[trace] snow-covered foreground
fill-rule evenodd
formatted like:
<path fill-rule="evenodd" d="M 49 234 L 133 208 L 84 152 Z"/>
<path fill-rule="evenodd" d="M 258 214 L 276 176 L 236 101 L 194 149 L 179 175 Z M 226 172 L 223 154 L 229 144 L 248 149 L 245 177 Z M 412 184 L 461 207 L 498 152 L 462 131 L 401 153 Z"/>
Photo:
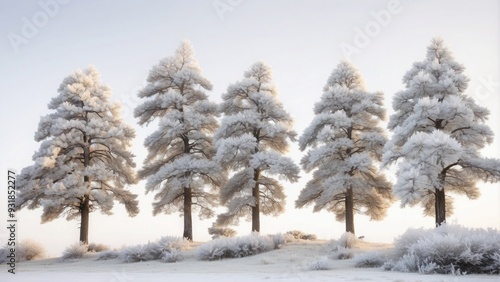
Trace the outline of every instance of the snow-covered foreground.
<path fill-rule="evenodd" d="M 440 275 L 424 275 L 413 273 L 403 273 L 386 271 L 379 269 L 366 269 L 354 268 L 354 260 L 332 260 L 332 270 L 309 270 L 308 265 L 315 261 L 329 255 L 326 241 L 303 241 L 287 244 L 281 249 L 244 258 L 215 261 L 199 261 L 196 257 L 196 244 L 192 245 L 190 250 L 184 251 L 184 260 L 176 263 L 164 263 L 160 261 L 154 261 L 134 263 L 124 263 L 117 259 L 101 261 L 96 261 L 97 254 L 88 254 L 85 258 L 61 263 L 57 258 L 25 262 L 17 264 L 15 275 L 8 273 L 6 265 L 0 266 L 0 281 L 91 281 L 114 282 L 141 281 L 214 281 L 222 282 L 229 281 L 385 281 L 500 281 L 500 276 L 494 275 L 472 275 L 462 276 Z M 355 249 L 355 253 L 377 250 L 384 252 L 391 252 L 391 245 L 368 243 L 363 242 Z"/>

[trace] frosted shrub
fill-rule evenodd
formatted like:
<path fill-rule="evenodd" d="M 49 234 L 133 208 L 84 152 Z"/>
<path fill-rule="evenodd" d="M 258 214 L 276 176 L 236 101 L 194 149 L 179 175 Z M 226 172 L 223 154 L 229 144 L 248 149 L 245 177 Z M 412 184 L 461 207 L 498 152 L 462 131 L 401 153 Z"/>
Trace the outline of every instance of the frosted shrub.
<path fill-rule="evenodd" d="M 292 230 L 294 231 L 289 231 L 286 233 L 292 236 L 296 239 L 299 240 L 299 239 L 306 240 L 316 240 L 317 238 L 318 237 L 314 234 L 305 234 L 304 232 L 297 230 Z"/>
<path fill-rule="evenodd" d="M 81 243 L 83 242 L 78 242 L 68 247 L 64 250 L 62 255 L 61 260 L 76 259 L 82 258 L 84 254 L 88 252 L 88 245 Z"/>
<path fill-rule="evenodd" d="M 287 236 L 280 233 L 272 235 L 269 235 L 273 243 L 274 247 L 274 249 L 279 249 L 283 246 L 288 242 L 289 242 Z"/>
<path fill-rule="evenodd" d="M 428 273 L 448 273 L 452 274 L 461 273 L 477 273 L 500 274 L 500 232 L 492 229 L 471 229 L 459 226 L 454 226 L 442 225 L 440 227 L 426 231 L 422 230 L 409 230 L 395 241 L 396 249 L 400 252 L 404 252 L 391 270 L 397 271 Z"/>
<path fill-rule="evenodd" d="M 231 238 L 221 238 L 205 243 L 198 248 L 198 258 L 202 260 L 218 260 L 226 258 L 236 258 L 249 256 L 264 252 L 266 252 L 274 249 L 275 245 L 272 238 L 268 236 L 261 236 L 256 233 L 247 236 Z"/>
<path fill-rule="evenodd" d="M 122 259 L 126 262 L 135 262 L 155 260 L 160 259 L 161 253 L 157 244 L 153 243 L 148 243 L 148 244 L 129 247 L 123 250 L 121 254 Z"/>
<path fill-rule="evenodd" d="M 305 235 L 302 231 L 296 230 L 291 230 L 293 231 L 289 231 L 286 233 L 291 235 L 296 239 L 298 239 L 296 240 L 303 238 L 301 237 Z"/>
<path fill-rule="evenodd" d="M 43 246 L 39 243 L 35 241 L 31 240 L 23 240 L 25 241 L 21 241 L 19 245 L 16 249 L 17 253 L 16 252 L 17 261 L 28 261 L 33 260 L 40 259 L 45 257 L 45 252 L 46 252 Z"/>
<path fill-rule="evenodd" d="M 349 232 L 344 232 L 338 240 L 332 240 L 328 243 L 328 247 L 332 252 L 331 258 L 335 259 L 350 259 L 353 257 L 353 253 L 350 249 L 356 246 L 358 240 L 355 235 Z"/>
<path fill-rule="evenodd" d="M 390 271 L 393 270 L 394 266 L 395 266 L 395 262 L 392 260 L 388 260 L 390 261 L 386 261 L 382 266 L 382 269 L 386 271 Z"/>
<path fill-rule="evenodd" d="M 368 252 L 370 253 L 366 253 L 360 254 L 361 255 L 355 257 L 355 267 L 358 268 L 377 268 L 383 266 L 385 262 L 385 258 L 380 254 L 376 252 Z"/>
<path fill-rule="evenodd" d="M 344 233 L 343 233 L 338 241 L 337 240 L 337 245 L 341 247 L 347 248 L 351 248 L 355 247 L 358 241 L 357 237 L 352 233 L 350 232 L 346 232 Z"/>
<path fill-rule="evenodd" d="M 314 234 L 305 234 L 301 239 L 305 240 L 309 240 L 312 241 L 317 240 L 317 236 Z"/>
<path fill-rule="evenodd" d="M 181 250 L 185 249 L 187 242 L 183 239 L 176 237 L 162 237 L 157 241 L 148 243 L 143 245 L 139 245 L 126 248 L 121 251 L 120 257 L 126 262 L 135 262 L 157 260 L 161 260 L 165 262 L 174 262 L 181 258 Z"/>
<path fill-rule="evenodd" d="M 404 234 L 400 236 L 395 239 L 395 249 L 398 256 L 401 256 L 409 252 L 409 248 L 415 244 L 419 239 L 425 237 L 432 232 L 429 230 L 425 230 L 422 228 L 417 229 L 409 228 Z"/>
<path fill-rule="evenodd" d="M 409 254 L 404 254 L 394 265 L 392 269 L 393 271 L 406 272 L 414 272 L 418 271 L 418 268 L 420 264 L 421 266 L 421 262 L 418 256 L 417 256 L 413 253 L 407 253 Z"/>
<path fill-rule="evenodd" d="M 337 249 L 332 252 L 331 257 L 332 259 L 341 260 L 352 259 L 353 257 L 353 253 L 350 249 L 341 247 L 337 247 Z"/>
<path fill-rule="evenodd" d="M 16 262 L 28 261 L 31 260 L 41 259 L 45 257 L 45 250 L 43 246 L 37 242 L 30 240 L 25 240 L 15 247 L 16 252 L 15 254 Z M 0 264 L 8 262 L 10 258 L 7 258 L 11 253 L 9 249 L 13 247 L 6 245 L 0 249 Z"/>
<path fill-rule="evenodd" d="M 333 268 L 332 265 L 331 261 L 326 257 L 319 258 L 321 259 L 316 260 L 309 264 L 308 269 L 311 270 L 330 270 Z"/>
<path fill-rule="evenodd" d="M 120 256 L 120 252 L 119 251 L 109 250 L 107 251 L 103 251 L 99 253 L 99 256 L 97 260 L 108 260 L 118 258 Z"/>
<path fill-rule="evenodd" d="M 232 240 L 225 238 L 220 238 L 209 242 L 202 245 L 198 248 L 198 258 L 202 260 L 208 260 L 210 261 L 215 260 L 219 260 L 225 258 L 230 258 L 232 257 L 230 249 L 230 245 L 233 244 Z"/>
<path fill-rule="evenodd" d="M 99 252 L 106 251 L 110 249 L 110 247 L 101 243 L 90 243 L 88 246 L 88 252 Z"/>
<path fill-rule="evenodd" d="M 233 237 L 236 235 L 236 231 L 235 230 L 231 228 L 217 227 L 211 226 L 213 227 L 208 228 L 208 233 L 213 236 L 210 238 L 215 239 L 217 239 L 221 237 Z"/>
<path fill-rule="evenodd" d="M 184 250 L 189 244 L 190 243 L 186 240 L 178 237 L 172 236 L 165 236 L 161 238 L 160 238 L 158 242 L 161 248 L 165 251 L 171 250 L 173 249 L 180 250 Z"/>
<path fill-rule="evenodd" d="M 180 250 L 176 249 L 171 249 L 170 251 L 166 251 L 163 255 L 161 259 L 164 262 L 170 263 L 177 262 L 181 260 L 182 260 L 182 254 Z"/>

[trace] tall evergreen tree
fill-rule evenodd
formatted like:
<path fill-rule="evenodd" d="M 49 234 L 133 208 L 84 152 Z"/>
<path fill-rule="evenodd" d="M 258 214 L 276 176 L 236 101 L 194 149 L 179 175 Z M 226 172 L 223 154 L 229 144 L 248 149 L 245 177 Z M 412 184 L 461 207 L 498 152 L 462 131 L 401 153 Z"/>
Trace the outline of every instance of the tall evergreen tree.
<path fill-rule="evenodd" d="M 316 115 L 310 126 L 306 128 L 299 140 L 300 150 L 310 149 L 300 162 L 305 171 L 310 172 L 314 170 L 313 177 L 301 192 L 295 206 L 301 208 L 314 202 L 314 211 L 326 210 L 334 213 L 338 221 L 346 221 L 346 232 L 355 233 L 354 222 L 354 212 L 368 215 L 371 219 L 379 220 L 384 217 L 392 199 L 391 184 L 376 168 L 376 164 L 380 161 L 386 138 L 379 122 L 384 119 L 385 112 L 382 93 L 371 93 L 366 91 L 362 77 L 358 70 L 350 63 L 342 60 L 331 74 L 323 90 L 324 92 L 319 102 L 315 104 L 314 111 Z"/>
<path fill-rule="evenodd" d="M 487 109 L 476 104 L 474 100 L 465 94 L 469 80 L 463 73 L 465 68 L 455 61 L 451 53 L 444 45 L 442 39 L 434 38 L 427 49 L 426 59 L 420 62 L 416 62 L 403 78 L 406 89 L 397 93 L 393 99 L 393 108 L 395 112 L 390 118 L 388 127 L 393 131 L 392 139 L 386 144 L 383 162 L 386 166 L 399 160 L 397 182 L 394 187 L 394 192 L 401 200 L 401 206 L 422 204 L 425 215 L 435 215 L 436 227 L 446 222 L 446 214 L 452 214 L 452 198 L 446 193 L 451 192 L 464 195 L 471 199 L 479 197 L 479 191 L 476 185 L 478 180 L 489 181 L 500 181 L 500 160 L 481 157 L 479 151 L 493 141 L 493 133 L 486 123 L 489 113 Z"/>
<path fill-rule="evenodd" d="M 139 118 L 139 125 L 147 124 L 155 119 L 159 120 L 158 129 L 145 139 L 144 145 L 149 152 L 139 173 L 140 178 L 147 179 L 146 188 L 146 193 L 158 190 L 153 207 L 153 215 L 163 212 L 168 214 L 179 211 L 184 216 L 184 225 L 183 238 L 193 241 L 192 218 L 192 209 L 198 210 L 200 219 L 209 218 L 214 215 L 212 208 L 218 205 L 217 196 L 215 191 L 221 184 L 222 177 L 218 164 L 211 160 L 215 152 L 212 135 L 218 126 L 216 118 L 218 114 L 216 105 L 208 100 L 205 90 L 211 90 L 212 86 L 208 79 L 204 77 L 195 57 L 194 51 L 188 41 L 184 41 L 176 51 L 174 56 L 162 59 L 150 72 L 147 79 L 147 85 L 139 92 L 138 96 L 146 100 L 134 110 L 135 117 Z"/>
<path fill-rule="evenodd" d="M 278 92 L 272 81 L 272 72 L 269 66 L 261 62 L 257 62 L 251 66 L 249 70 L 244 73 L 244 79 L 228 87 L 227 91 L 222 97 L 223 101 L 219 108 L 224 115 L 220 126 L 215 135 L 217 151 L 216 158 L 225 170 L 234 172 L 233 176 L 226 182 L 220 193 L 221 204 L 228 206 L 227 212 L 219 215 L 216 222 L 217 226 L 237 225 L 240 217 L 245 216 L 252 221 L 252 231 L 260 232 L 260 213 L 276 216 L 284 212 L 285 196 L 283 186 L 272 176 L 277 175 L 289 181 L 294 182 L 298 180 L 299 169 L 290 158 L 282 156 L 288 149 L 288 140 L 295 141 L 296 134 L 292 129 L 292 119 L 278 100 Z"/>
<path fill-rule="evenodd" d="M 124 188 L 128 184 L 137 183 L 134 169 L 133 154 L 128 151 L 135 133 L 132 127 L 123 123 L 120 114 L 120 105 L 109 101 L 111 90 L 108 86 L 101 84 L 99 72 L 93 66 L 82 71 L 77 71 L 64 79 L 58 90 L 59 94 L 49 103 L 48 108 L 54 112 L 41 118 L 35 137 L 35 141 L 42 142 L 40 148 L 33 156 L 34 164 L 23 169 L 18 179 L 17 186 L 18 191 L 17 204 L 19 209 L 26 207 L 33 209 L 43 206 L 42 222 L 52 221 L 67 212 L 67 220 L 80 217 L 81 222 L 80 233 L 80 241 L 88 244 L 89 213 L 97 209 L 108 215 L 112 213 L 114 200 L 124 204 L 129 215 L 134 216 L 139 212 L 137 196 Z"/>

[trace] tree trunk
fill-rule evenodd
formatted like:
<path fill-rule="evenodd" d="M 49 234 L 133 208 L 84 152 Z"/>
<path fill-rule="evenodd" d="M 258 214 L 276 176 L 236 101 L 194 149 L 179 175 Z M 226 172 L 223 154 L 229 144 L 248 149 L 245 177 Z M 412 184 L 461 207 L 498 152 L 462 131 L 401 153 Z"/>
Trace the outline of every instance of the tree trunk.
<path fill-rule="evenodd" d="M 440 187 L 438 187 L 442 189 L 435 189 L 435 211 L 436 227 L 437 227 L 445 223 L 446 223 L 446 201 L 444 183 L 445 185 L 445 172 L 442 172 L 439 176 L 439 181 Z"/>
<path fill-rule="evenodd" d="M 260 170 L 255 168 L 254 173 L 254 177 L 255 185 L 253 189 L 252 190 L 252 195 L 255 199 L 255 206 L 252 207 L 252 232 L 260 232 L 260 208 L 259 210 L 260 204 L 260 191 L 258 182 L 260 175 Z"/>
<path fill-rule="evenodd" d="M 192 210 L 191 212 L 192 206 L 192 189 L 190 188 L 184 188 L 184 209 L 183 207 L 184 215 L 184 227 L 183 238 L 185 238 L 190 241 L 193 241 L 192 226 Z"/>
<path fill-rule="evenodd" d="M 89 218 L 90 209 L 88 196 L 85 196 L 85 198 L 80 208 L 81 221 L 80 228 L 80 242 L 85 243 L 83 244 L 88 244 Z"/>
<path fill-rule="evenodd" d="M 439 178 L 440 184 L 442 184 L 440 188 L 442 189 L 435 189 L 435 219 L 436 227 L 438 227 L 443 224 L 446 223 L 446 202 L 444 184 L 444 176 L 440 174 Z"/>
<path fill-rule="evenodd" d="M 348 188 L 346 194 L 345 200 L 346 218 L 345 217 L 346 225 L 346 232 L 350 232 L 355 235 L 354 222 L 354 212 L 353 193 L 352 188 Z"/>
<path fill-rule="evenodd" d="M 83 244 L 88 244 L 89 221 L 90 207 L 90 202 L 91 182 L 88 176 L 84 176 L 84 180 L 85 186 L 88 189 L 84 196 L 83 202 L 80 207 L 81 222 L 80 227 L 80 242 L 85 243 Z M 90 154 L 88 145 L 83 147 L 84 168 L 88 166 L 90 162 Z M 84 142 L 88 142 L 86 134 L 84 134 Z"/>
<path fill-rule="evenodd" d="M 346 214 L 345 218 L 346 226 L 346 232 L 351 232 L 349 233 L 355 234 L 354 223 L 354 207 L 353 196 L 352 185 L 347 188 L 345 199 L 345 206 Z M 349 127 L 347 131 L 347 137 L 352 140 L 352 135 L 353 129 L 352 127 Z M 353 177 L 353 169 L 352 169 L 348 172 L 349 178 Z M 351 150 L 349 147 L 346 151 L 346 152 L 349 157 L 351 157 Z"/>
<path fill-rule="evenodd" d="M 436 189 L 435 198 L 435 207 L 436 227 L 437 227 L 445 223 L 446 223 L 446 211 L 445 192 L 444 188 L 440 190 Z"/>

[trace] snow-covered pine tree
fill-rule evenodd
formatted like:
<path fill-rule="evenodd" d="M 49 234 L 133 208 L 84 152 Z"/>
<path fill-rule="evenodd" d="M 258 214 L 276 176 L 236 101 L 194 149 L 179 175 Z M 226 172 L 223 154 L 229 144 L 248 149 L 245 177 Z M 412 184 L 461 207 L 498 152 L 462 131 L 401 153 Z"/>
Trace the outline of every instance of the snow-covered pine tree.
<path fill-rule="evenodd" d="M 216 189 L 221 185 L 223 179 L 218 164 L 211 159 L 215 153 L 212 136 L 218 125 L 217 117 L 218 113 L 216 104 L 210 102 L 204 90 L 211 90 L 212 86 L 208 79 L 204 77 L 196 59 L 193 49 L 188 41 L 183 41 L 173 56 L 165 58 L 152 68 L 147 79 L 147 85 L 139 92 L 138 96 L 146 100 L 134 110 L 135 117 L 139 118 L 139 125 L 147 124 L 155 119 L 159 120 L 158 129 L 145 139 L 144 145 L 149 152 L 139 173 L 140 178 L 147 179 L 146 188 L 146 193 L 158 190 L 153 207 L 153 215 L 163 212 L 167 214 L 179 211 L 184 216 L 184 225 L 183 238 L 193 241 L 192 220 L 192 209 L 198 209 L 200 218 L 211 218 L 214 214 L 212 208 L 218 205 Z"/>
<path fill-rule="evenodd" d="M 100 83 L 100 76 L 97 70 L 92 66 L 82 71 L 78 70 L 64 79 L 58 90 L 59 95 L 51 100 L 48 107 L 53 113 L 41 118 L 35 137 L 35 141 L 42 142 L 40 148 L 33 156 L 34 164 L 22 170 L 17 183 L 18 194 L 16 206 L 20 209 L 25 208 L 34 209 L 43 206 L 42 223 L 56 219 L 63 213 L 67 213 L 68 220 L 80 217 L 81 221 L 80 234 L 80 241 L 88 244 L 89 213 L 97 209 L 106 214 L 111 214 L 115 199 L 124 205 L 129 215 L 134 217 L 139 211 L 137 197 L 124 187 L 137 182 L 134 170 L 133 154 L 128 150 L 135 135 L 134 129 L 122 121 L 120 113 L 120 103 L 110 103 L 111 88 Z"/>
<path fill-rule="evenodd" d="M 366 90 L 361 74 L 357 68 L 347 61 L 341 61 L 330 76 L 325 86 L 320 101 L 316 103 L 314 109 L 315 117 L 310 126 L 305 129 L 299 140 L 300 150 L 310 149 L 301 161 L 303 169 L 308 172 L 314 171 L 312 178 L 301 192 L 296 202 L 296 207 L 301 208 L 314 202 L 314 211 L 326 210 L 335 214 L 337 221 L 346 221 L 346 232 L 355 233 L 354 222 L 354 212 L 365 214 L 376 221 L 383 218 L 392 200 L 391 183 L 377 170 L 376 165 L 381 159 L 383 147 L 386 141 L 386 137 L 379 123 L 385 116 L 382 93 L 371 93 Z"/>
<path fill-rule="evenodd" d="M 442 39 L 434 38 L 427 49 L 426 59 L 421 62 L 416 62 L 403 78 L 406 89 L 395 94 L 393 101 L 393 108 L 395 112 L 390 118 L 388 126 L 393 132 L 393 136 L 384 149 L 383 164 L 387 165 L 398 161 L 397 182 L 394 186 L 394 193 L 401 201 L 401 206 L 421 204 L 424 209 L 424 214 L 430 216 L 435 215 L 436 227 L 446 222 L 446 214 L 452 213 L 452 200 L 447 193 L 452 192 L 474 199 L 480 195 L 476 185 L 477 181 L 500 181 L 500 160 L 481 157 L 480 150 L 493 141 L 493 133 L 486 123 L 489 113 L 487 109 L 476 104 L 474 100 L 465 94 L 469 79 L 463 73 L 465 68 L 455 61 L 451 53 L 444 45 Z"/>
<path fill-rule="evenodd" d="M 251 66 L 249 70 L 245 72 L 243 80 L 229 86 L 226 93 L 222 95 L 223 101 L 220 106 L 220 111 L 225 114 L 215 135 L 217 151 L 216 158 L 223 168 L 234 173 L 221 190 L 220 195 L 221 204 L 227 206 L 227 212 L 219 215 L 216 221 L 216 226 L 238 225 L 240 217 L 245 216 L 252 221 L 252 231 L 260 232 L 260 213 L 276 216 L 284 212 L 285 200 L 285 195 L 283 187 L 273 176 L 278 176 L 291 182 L 296 182 L 299 177 L 299 168 L 290 158 L 283 156 L 289 147 L 288 140 L 295 141 L 296 134 L 292 127 L 292 119 L 284 109 L 278 98 L 278 91 L 272 81 L 272 72 L 271 67 L 262 62 L 257 62 Z"/>

